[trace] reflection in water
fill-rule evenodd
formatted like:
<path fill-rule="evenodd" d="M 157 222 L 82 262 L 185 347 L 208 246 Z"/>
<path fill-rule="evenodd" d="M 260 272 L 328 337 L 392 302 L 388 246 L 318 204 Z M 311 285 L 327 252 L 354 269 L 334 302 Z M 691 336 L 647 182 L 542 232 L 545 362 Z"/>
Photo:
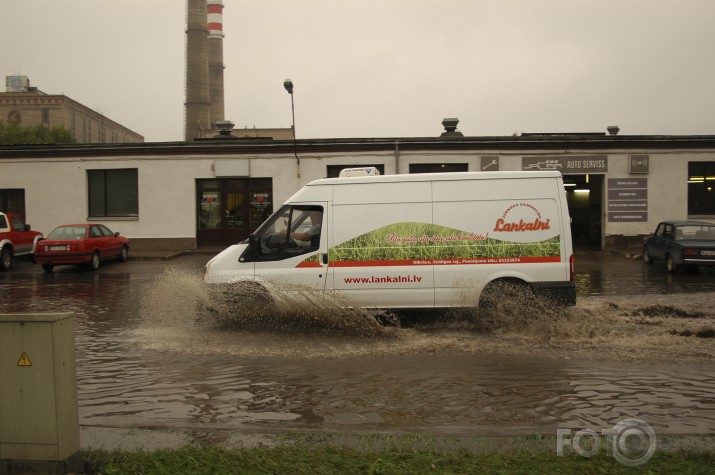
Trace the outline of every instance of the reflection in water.
<path fill-rule="evenodd" d="M 3 283 L 2 312 L 73 311 L 75 315 L 81 424 L 86 426 L 254 429 L 409 432 L 508 435 L 535 433 L 555 434 L 556 427 L 606 429 L 625 416 L 638 417 L 652 424 L 659 433 L 715 433 L 715 384 L 712 380 L 713 339 L 677 336 L 670 331 L 713 325 L 714 314 L 693 309 L 713 309 L 715 300 L 711 291 L 681 295 L 582 296 L 577 307 L 564 311 L 541 310 L 528 318 L 506 318 L 486 325 L 475 312 L 455 313 L 405 327 L 381 327 L 364 311 L 348 315 L 286 307 L 277 312 L 248 312 L 242 307 L 227 308 L 241 323 L 237 326 L 218 325 L 208 307 L 215 307 L 217 296 L 207 289 L 195 271 L 172 266 L 155 278 L 134 278 L 127 274 L 96 274 L 42 276 Z M 312 315 L 287 326 L 282 324 L 290 315 Z M 687 370 L 671 361 L 687 361 Z M 613 288 L 614 283 L 592 287 Z"/>
<path fill-rule="evenodd" d="M 635 280 L 633 274 L 625 272 L 621 274 L 611 272 L 607 274 L 600 272 L 576 273 L 575 278 L 579 296 L 602 296 L 643 294 L 688 293 L 711 292 L 715 284 L 715 272 L 703 269 L 698 273 L 681 273 L 674 276 L 660 269 L 644 266 L 642 270 L 642 275 Z"/>

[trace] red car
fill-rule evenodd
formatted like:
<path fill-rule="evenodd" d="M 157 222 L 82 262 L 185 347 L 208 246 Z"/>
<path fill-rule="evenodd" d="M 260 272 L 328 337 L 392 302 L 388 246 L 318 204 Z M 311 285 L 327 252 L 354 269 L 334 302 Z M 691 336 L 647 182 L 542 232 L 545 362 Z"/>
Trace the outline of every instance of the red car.
<path fill-rule="evenodd" d="M 116 259 L 122 262 L 126 261 L 128 257 L 129 240 L 118 233 L 114 233 L 102 224 L 70 224 L 57 227 L 44 239 L 38 242 L 35 251 L 35 258 L 37 262 L 42 264 L 43 269 L 49 273 L 56 265 L 82 264 L 91 270 L 95 270 L 100 266 L 100 262 L 112 259 Z"/>

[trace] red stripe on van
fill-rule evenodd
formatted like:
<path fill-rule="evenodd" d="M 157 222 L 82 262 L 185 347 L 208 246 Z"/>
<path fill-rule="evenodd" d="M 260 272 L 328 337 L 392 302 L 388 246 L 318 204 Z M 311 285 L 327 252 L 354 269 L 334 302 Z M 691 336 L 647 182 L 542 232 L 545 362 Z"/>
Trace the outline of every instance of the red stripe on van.
<path fill-rule="evenodd" d="M 314 262 L 314 261 L 309 262 L 303 261 L 296 266 L 296 268 L 318 268 L 323 266 L 318 262 Z"/>

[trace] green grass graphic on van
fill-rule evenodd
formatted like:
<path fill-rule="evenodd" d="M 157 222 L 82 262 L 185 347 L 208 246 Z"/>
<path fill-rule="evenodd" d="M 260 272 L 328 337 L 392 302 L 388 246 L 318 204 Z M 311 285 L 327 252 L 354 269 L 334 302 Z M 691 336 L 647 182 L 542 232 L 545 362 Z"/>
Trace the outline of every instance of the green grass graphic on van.
<path fill-rule="evenodd" d="M 474 234 L 447 227 L 425 223 L 403 222 L 377 229 L 335 246 L 329 250 L 330 261 L 345 261 L 417 260 L 461 258 L 465 259 L 474 258 L 530 257 L 560 256 L 560 237 L 556 236 L 547 240 L 529 243 L 518 243 L 493 239 L 485 235 Z"/>

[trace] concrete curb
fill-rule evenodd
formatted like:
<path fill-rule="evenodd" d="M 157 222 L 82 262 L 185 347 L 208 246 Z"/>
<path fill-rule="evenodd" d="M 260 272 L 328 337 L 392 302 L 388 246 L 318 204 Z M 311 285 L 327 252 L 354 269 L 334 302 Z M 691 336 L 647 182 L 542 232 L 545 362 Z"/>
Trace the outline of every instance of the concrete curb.
<path fill-rule="evenodd" d="M 170 260 L 187 255 L 200 255 L 213 256 L 219 253 L 222 249 L 200 249 L 196 250 L 165 250 L 129 251 L 129 260 L 144 260 L 148 261 L 157 260 Z"/>

